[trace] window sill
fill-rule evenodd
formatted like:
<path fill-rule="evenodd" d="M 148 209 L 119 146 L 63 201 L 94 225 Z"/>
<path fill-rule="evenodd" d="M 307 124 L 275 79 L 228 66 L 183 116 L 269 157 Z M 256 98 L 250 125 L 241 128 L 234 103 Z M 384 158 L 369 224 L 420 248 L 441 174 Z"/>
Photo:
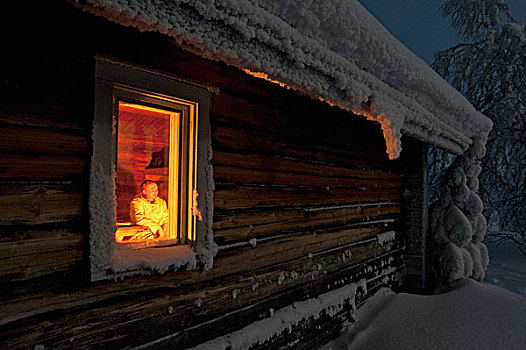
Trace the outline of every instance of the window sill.
<path fill-rule="evenodd" d="M 153 272 L 162 274 L 168 271 L 174 271 L 184 267 L 187 269 L 194 269 L 196 266 L 196 253 L 187 245 L 179 245 L 181 246 L 155 247 L 147 249 L 116 249 L 113 251 L 112 262 L 108 272 L 103 275 L 95 276 L 96 279 L 101 279 L 122 278 L 126 276 L 137 275 L 145 275 L 155 273 Z"/>
<path fill-rule="evenodd" d="M 156 239 L 151 239 L 142 241 L 130 242 L 125 242 L 117 243 L 116 250 L 138 250 L 150 248 L 157 248 L 170 246 L 174 246 L 178 243 L 178 239 L 164 239 L 158 238 Z"/>

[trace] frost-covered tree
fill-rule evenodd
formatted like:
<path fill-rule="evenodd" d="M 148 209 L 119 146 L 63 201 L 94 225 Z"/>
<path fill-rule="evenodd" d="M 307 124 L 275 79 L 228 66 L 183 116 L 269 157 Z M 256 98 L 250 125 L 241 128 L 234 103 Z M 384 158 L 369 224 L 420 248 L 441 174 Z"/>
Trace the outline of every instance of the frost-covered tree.
<path fill-rule="evenodd" d="M 480 194 L 484 202 L 484 214 L 489 220 L 489 236 L 510 238 L 514 240 L 526 255 L 526 87 L 525 69 L 526 65 L 526 23 L 516 23 L 511 16 L 509 4 L 504 0 L 447 0 L 441 8 L 442 14 L 449 19 L 452 27 L 456 29 L 466 42 L 436 54 L 432 67 L 451 84 L 456 88 L 480 111 L 493 120 L 494 126 L 487 143 L 487 151 L 480 176 Z M 436 181 L 441 178 L 440 173 L 433 165 L 447 163 L 452 158 L 435 149 L 429 153 L 432 167 L 431 179 Z"/>
<path fill-rule="evenodd" d="M 483 204 L 477 193 L 479 186 L 478 176 L 481 170 L 481 159 L 486 151 L 482 140 L 477 138 L 464 155 L 456 157 L 447 170 L 443 180 L 441 193 L 430 209 L 430 227 L 435 247 L 432 251 L 431 257 L 435 275 L 442 286 L 451 286 L 455 280 L 472 277 L 477 280 L 483 280 L 489 261 L 488 251 L 483 241 L 487 227 L 487 223 L 482 211 Z"/>

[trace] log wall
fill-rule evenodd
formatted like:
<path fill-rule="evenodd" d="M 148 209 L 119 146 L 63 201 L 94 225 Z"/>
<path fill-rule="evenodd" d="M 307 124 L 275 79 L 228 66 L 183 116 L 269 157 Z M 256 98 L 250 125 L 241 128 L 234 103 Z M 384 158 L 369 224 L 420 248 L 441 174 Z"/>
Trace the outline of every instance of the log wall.
<path fill-rule="evenodd" d="M 305 300 L 365 278 L 368 291 L 358 295 L 361 302 L 381 287 L 394 285 L 404 268 L 404 233 L 401 228 L 401 163 L 388 161 L 380 126 L 219 63 L 201 58 L 181 49 L 161 35 L 124 28 L 79 11 L 68 4 L 57 2 L 23 12 L 28 31 L 10 39 L 12 56 L 5 68 L 6 83 L 2 86 L 0 124 L 0 273 L 2 284 L 0 307 L 0 345 L 13 349 L 42 345 L 46 348 L 120 348 L 147 345 L 156 348 L 186 348 L 237 330 L 299 300 Z M 95 54 L 102 54 L 213 88 L 211 115 L 214 182 L 214 240 L 221 247 L 211 270 L 184 271 L 95 283 L 89 282 L 89 214 L 87 210 Z M 263 348 L 278 348 L 287 343 L 298 349 L 315 348 L 334 337 L 345 318 L 344 311 L 334 319 L 326 317 L 298 326 L 298 333 L 277 335 Z M 380 244 L 377 235 L 391 230 L 396 232 L 396 240 Z M 315 332 L 301 331 L 302 327 L 320 330 Z"/>

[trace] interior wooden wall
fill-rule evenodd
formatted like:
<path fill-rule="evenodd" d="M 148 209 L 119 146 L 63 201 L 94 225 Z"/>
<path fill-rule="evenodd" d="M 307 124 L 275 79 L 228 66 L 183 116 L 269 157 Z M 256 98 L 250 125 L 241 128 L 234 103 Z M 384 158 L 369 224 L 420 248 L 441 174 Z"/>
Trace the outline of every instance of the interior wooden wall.
<path fill-rule="evenodd" d="M 159 196 L 168 203 L 168 182 L 162 180 L 168 177 L 168 167 L 147 169 L 152 160 L 153 153 L 167 150 L 169 145 L 170 119 L 169 114 L 154 114 L 131 109 L 119 112 L 118 133 L 118 146 L 117 155 L 119 159 L 116 171 L 116 183 L 115 188 L 117 205 L 116 212 L 117 222 L 130 222 L 130 204 L 135 195 L 141 192 L 140 185 L 144 180 L 152 180 L 158 182 Z"/>
<path fill-rule="evenodd" d="M 161 35 L 125 28 L 82 13 L 65 4 L 56 3 L 24 13 L 25 31 L 9 40 L 14 49 L 5 70 L 6 82 L 2 87 L 0 123 L 0 277 L 2 283 L 0 307 L 0 340 L 8 348 L 31 348 L 39 343 L 47 348 L 126 347 L 140 345 L 165 337 L 155 348 L 186 348 L 238 329 L 296 301 L 311 298 L 360 279 L 368 279 L 368 293 L 361 292 L 357 300 L 361 302 L 383 286 L 393 285 L 396 274 L 403 271 L 404 238 L 400 228 L 401 163 L 388 161 L 380 126 L 216 62 L 205 60 L 179 48 Z M 94 283 L 89 282 L 89 217 L 87 207 L 91 128 L 93 109 L 94 54 L 106 55 L 213 87 L 211 111 L 214 181 L 214 239 L 221 247 L 212 270 L 175 272 Z M 298 331 L 276 337 L 267 349 L 299 339 L 296 348 L 316 348 L 336 335 L 346 316 L 344 311 L 333 320 L 325 317 L 296 326 Z M 376 234 L 395 229 L 398 239 L 380 246 Z"/>

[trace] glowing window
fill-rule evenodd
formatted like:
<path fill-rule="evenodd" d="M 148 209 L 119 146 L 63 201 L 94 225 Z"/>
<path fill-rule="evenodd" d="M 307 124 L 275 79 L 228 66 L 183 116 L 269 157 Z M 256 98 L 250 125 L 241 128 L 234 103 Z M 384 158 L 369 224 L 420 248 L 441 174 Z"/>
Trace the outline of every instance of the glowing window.
<path fill-rule="evenodd" d="M 114 92 L 114 112 L 117 130 L 116 151 L 116 224 L 115 241 L 120 244 L 148 242 L 148 246 L 180 243 L 190 243 L 195 241 L 195 210 L 192 206 L 196 188 L 196 177 L 197 103 L 122 86 L 116 86 Z"/>
<path fill-rule="evenodd" d="M 89 195 L 91 280 L 114 279 L 137 275 L 146 275 L 195 268 L 200 265 L 207 269 L 213 265 L 212 225 L 213 185 L 211 166 L 211 146 L 209 116 L 210 92 L 204 87 L 178 80 L 170 76 L 136 67 L 104 57 L 95 57 L 94 119 L 93 123 L 92 146 L 93 152 L 90 164 L 90 186 Z M 168 214 L 166 221 L 149 227 L 139 216 L 131 216 L 134 197 L 151 204 L 160 197 L 163 210 L 154 209 L 146 216 L 162 216 L 163 212 Z M 144 194 L 141 185 L 146 179 L 146 189 Z"/>

